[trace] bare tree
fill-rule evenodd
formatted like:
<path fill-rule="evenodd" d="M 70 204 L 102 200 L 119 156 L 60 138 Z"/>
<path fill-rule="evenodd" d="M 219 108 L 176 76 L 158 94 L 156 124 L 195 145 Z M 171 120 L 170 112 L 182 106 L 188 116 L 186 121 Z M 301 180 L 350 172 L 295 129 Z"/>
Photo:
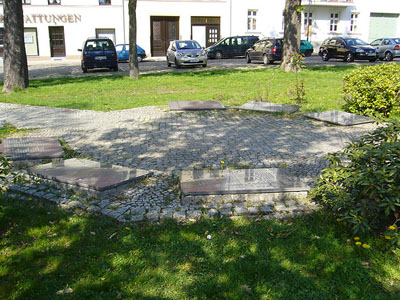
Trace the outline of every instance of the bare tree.
<path fill-rule="evenodd" d="M 137 41 L 137 27 L 136 14 L 137 0 L 129 0 L 129 9 L 128 7 L 129 13 L 129 58 L 130 74 L 130 78 L 135 79 L 139 79 L 139 69 L 138 65 L 136 39 Z"/>
<path fill-rule="evenodd" d="M 301 0 L 286 0 L 285 4 L 284 15 L 284 34 L 283 53 L 281 67 L 287 72 L 293 71 L 293 67 L 291 63 L 292 62 L 292 58 L 295 53 L 299 53 L 301 33 Z"/>
<path fill-rule="evenodd" d="M 3 62 L 4 70 L 4 79 L 3 92 L 12 92 L 16 89 L 26 89 L 29 85 L 29 81 L 27 60 L 24 39 L 24 28 L 23 17 L 22 0 L 3 0 L 4 16 L 4 47 Z"/>

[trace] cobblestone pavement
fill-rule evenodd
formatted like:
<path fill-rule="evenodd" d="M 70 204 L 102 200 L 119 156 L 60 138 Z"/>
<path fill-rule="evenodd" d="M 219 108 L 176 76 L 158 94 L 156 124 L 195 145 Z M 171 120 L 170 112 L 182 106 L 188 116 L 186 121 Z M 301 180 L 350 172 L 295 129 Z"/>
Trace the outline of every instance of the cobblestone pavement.
<path fill-rule="evenodd" d="M 179 171 L 195 168 L 206 169 L 219 169 L 223 160 L 225 166 L 233 168 L 244 167 L 250 168 L 287 167 L 310 184 L 326 164 L 323 159 L 326 154 L 340 150 L 349 142 L 374 129 L 376 124 L 368 124 L 349 127 L 333 126 L 307 119 L 300 114 L 288 117 L 278 115 L 243 112 L 232 109 L 226 111 L 188 112 L 182 113 L 169 111 L 167 107 L 146 107 L 110 112 L 100 112 L 80 110 L 26 106 L 0 103 L 0 120 L 5 120 L 18 128 L 36 128 L 28 132 L 28 136 L 60 138 L 64 140 L 83 157 L 88 157 L 97 161 L 154 171 L 155 176 L 146 181 L 137 184 L 116 197 L 90 201 L 62 193 L 55 188 L 46 188 L 40 185 L 27 188 L 18 188 L 28 196 L 33 194 L 56 202 L 66 207 L 84 206 L 90 210 L 99 211 L 123 221 L 154 220 L 170 217 L 178 219 L 195 219 L 204 214 L 213 215 L 233 215 L 271 213 L 280 216 L 282 212 L 293 213 L 315 209 L 312 204 L 307 204 L 300 198 L 293 202 L 278 197 L 273 199 L 257 196 L 251 200 L 245 197 L 223 197 L 192 201 L 184 201 L 179 199 L 178 179 Z"/>

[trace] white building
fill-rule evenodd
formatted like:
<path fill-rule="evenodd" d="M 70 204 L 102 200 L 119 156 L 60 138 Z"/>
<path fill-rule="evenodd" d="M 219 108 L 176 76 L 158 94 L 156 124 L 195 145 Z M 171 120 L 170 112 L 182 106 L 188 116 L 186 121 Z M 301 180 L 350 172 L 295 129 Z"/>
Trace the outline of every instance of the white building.
<path fill-rule="evenodd" d="M 177 39 L 196 39 L 204 46 L 208 46 L 224 36 L 249 34 L 254 35 L 279 37 L 283 36 L 283 12 L 285 0 L 137 0 L 137 41 L 146 51 L 149 56 L 164 56 L 170 40 Z M 25 40 L 27 53 L 30 58 L 44 59 L 65 57 L 70 58 L 80 57 L 78 50 L 87 37 L 108 36 L 116 43 L 127 43 L 129 35 L 128 0 L 22 0 L 24 4 Z M 378 37 L 400 37 L 400 1 L 394 0 L 303 0 L 302 37 L 310 40 L 316 48 L 328 36 L 349 36 L 358 37 L 369 42 Z M 0 14 L 0 54 L 2 50 L 3 38 L 3 15 Z M 0 7 L 4 1 L 0 0 Z"/>

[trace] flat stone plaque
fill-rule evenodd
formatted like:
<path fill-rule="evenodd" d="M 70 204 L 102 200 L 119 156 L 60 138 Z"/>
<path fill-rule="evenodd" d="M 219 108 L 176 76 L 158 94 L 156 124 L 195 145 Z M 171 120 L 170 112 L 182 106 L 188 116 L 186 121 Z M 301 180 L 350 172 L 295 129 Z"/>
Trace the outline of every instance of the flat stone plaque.
<path fill-rule="evenodd" d="M 308 191 L 310 188 L 297 177 L 291 175 L 287 169 L 281 168 L 266 168 L 262 169 L 251 169 L 229 170 L 203 170 L 181 171 L 181 188 L 184 195 L 203 195 L 226 194 L 239 194 L 262 193 L 293 192 Z"/>
<path fill-rule="evenodd" d="M 341 111 L 325 111 L 327 112 L 313 113 L 309 113 L 305 114 L 306 117 L 333 124 L 337 125 L 348 126 L 374 122 L 375 121 L 371 118 L 364 116 L 356 115 L 358 114 L 349 113 Z"/>
<path fill-rule="evenodd" d="M 144 170 L 134 169 L 108 164 L 104 164 L 84 159 L 68 159 L 37 166 L 28 169 L 28 173 L 41 177 L 60 182 L 96 190 L 99 191 L 103 191 L 114 188 L 132 181 L 138 180 L 153 173 Z"/>
<path fill-rule="evenodd" d="M 243 110 L 253 111 L 266 112 L 273 112 L 290 114 L 295 112 L 299 110 L 302 106 L 294 105 L 280 104 L 276 103 L 264 102 L 257 102 L 253 101 L 245 104 L 239 107 L 238 108 L 238 109 Z"/>
<path fill-rule="evenodd" d="M 171 111 L 186 111 L 207 110 L 221 110 L 225 109 L 224 105 L 221 102 L 217 101 L 169 101 L 168 103 Z"/>
<path fill-rule="evenodd" d="M 5 156 L 13 160 L 22 160 L 45 159 L 59 158 L 63 157 L 63 150 L 60 145 L 57 139 L 51 138 L 8 138 L 4 139 L 0 145 L 0 151 Z"/>

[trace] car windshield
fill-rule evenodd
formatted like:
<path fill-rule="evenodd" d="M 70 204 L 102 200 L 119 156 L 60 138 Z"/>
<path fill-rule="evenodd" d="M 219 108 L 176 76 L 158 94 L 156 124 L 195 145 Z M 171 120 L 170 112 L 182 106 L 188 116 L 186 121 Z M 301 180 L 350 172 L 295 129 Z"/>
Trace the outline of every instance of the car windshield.
<path fill-rule="evenodd" d="M 192 49 L 201 49 L 201 46 L 195 41 L 180 41 L 176 43 L 177 47 L 179 50 Z"/>
<path fill-rule="evenodd" d="M 109 40 L 92 40 L 86 42 L 86 51 L 108 51 L 113 50 L 113 45 L 111 41 Z"/>
<path fill-rule="evenodd" d="M 368 45 L 367 43 L 359 39 L 345 39 L 346 44 L 350 46 L 357 46 L 364 45 Z"/>

